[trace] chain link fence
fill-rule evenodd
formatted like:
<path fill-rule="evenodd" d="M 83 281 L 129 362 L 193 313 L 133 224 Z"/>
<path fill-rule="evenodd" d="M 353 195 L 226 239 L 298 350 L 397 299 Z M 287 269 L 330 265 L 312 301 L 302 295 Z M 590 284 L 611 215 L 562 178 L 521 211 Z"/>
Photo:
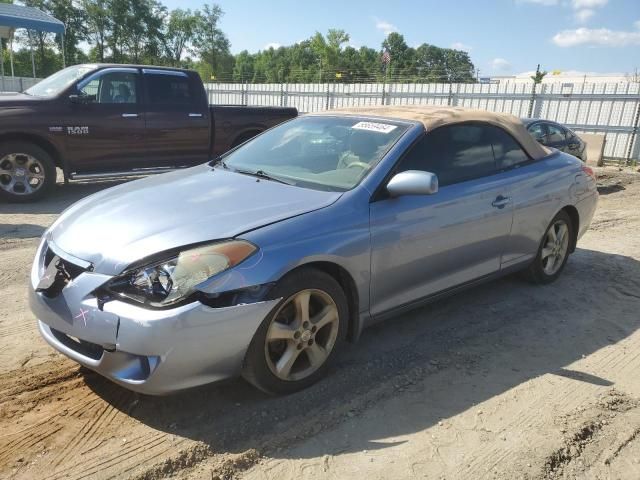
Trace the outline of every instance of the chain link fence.
<path fill-rule="evenodd" d="M 605 136 L 603 157 L 606 161 L 637 164 L 640 159 L 639 121 L 640 115 L 640 83 L 546 83 L 540 84 L 511 82 L 502 84 L 394 83 L 340 83 L 288 84 L 206 83 L 210 104 L 225 104 L 275 106 L 292 106 L 304 113 L 343 107 L 381 105 L 451 105 L 507 113 L 520 117 L 542 118 L 559 122 L 579 133 L 597 134 Z"/>

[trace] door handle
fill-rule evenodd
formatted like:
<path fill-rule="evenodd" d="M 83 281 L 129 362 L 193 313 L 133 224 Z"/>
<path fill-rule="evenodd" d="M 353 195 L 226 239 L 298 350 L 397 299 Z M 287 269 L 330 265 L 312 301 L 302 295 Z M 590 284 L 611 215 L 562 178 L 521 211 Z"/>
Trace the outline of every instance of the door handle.
<path fill-rule="evenodd" d="M 122 118 L 137 118 L 138 116 L 138 114 L 136 113 L 123 113 L 122 116 Z"/>
<path fill-rule="evenodd" d="M 200 113 L 189 113 L 188 116 L 192 118 L 200 118 L 204 115 Z"/>
<path fill-rule="evenodd" d="M 506 197 L 501 195 L 499 195 L 492 203 L 491 205 L 496 208 L 502 209 L 503 208 L 508 204 L 509 204 L 511 200 L 510 197 Z"/>

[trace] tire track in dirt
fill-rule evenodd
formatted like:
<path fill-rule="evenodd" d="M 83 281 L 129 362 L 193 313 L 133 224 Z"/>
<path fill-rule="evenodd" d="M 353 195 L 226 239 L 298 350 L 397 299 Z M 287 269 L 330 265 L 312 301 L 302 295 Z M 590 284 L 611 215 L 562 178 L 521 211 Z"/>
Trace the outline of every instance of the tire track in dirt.
<path fill-rule="evenodd" d="M 86 455 L 86 453 L 76 452 L 77 456 L 75 461 L 69 466 L 65 468 L 56 468 L 52 474 L 42 478 L 46 480 L 72 479 L 77 480 L 85 478 L 90 478 L 98 472 L 102 472 L 110 468 L 119 464 L 125 464 L 135 456 L 135 465 L 138 466 L 163 453 L 167 453 L 173 446 L 162 449 L 162 452 L 156 452 L 156 447 L 169 443 L 164 433 L 160 432 L 155 432 L 142 435 L 126 441 L 128 442 L 120 448 L 118 448 L 106 455 L 101 454 L 97 455 Z M 131 447 L 132 444 L 136 446 Z M 84 456 L 88 458 L 81 458 Z"/>
<path fill-rule="evenodd" d="M 117 476 L 122 469 L 144 471 L 184 450 L 188 451 L 196 442 L 176 437 L 172 434 L 150 428 L 129 416 L 129 412 L 138 403 L 138 395 L 114 385 L 91 372 L 85 372 L 73 363 L 63 360 L 59 366 L 46 364 L 0 375 L 0 428 L 5 427 L 5 433 L 0 436 L 0 472 L 6 472 L 13 467 L 13 478 L 74 479 Z M 100 389 L 102 395 L 97 395 L 92 386 Z"/>

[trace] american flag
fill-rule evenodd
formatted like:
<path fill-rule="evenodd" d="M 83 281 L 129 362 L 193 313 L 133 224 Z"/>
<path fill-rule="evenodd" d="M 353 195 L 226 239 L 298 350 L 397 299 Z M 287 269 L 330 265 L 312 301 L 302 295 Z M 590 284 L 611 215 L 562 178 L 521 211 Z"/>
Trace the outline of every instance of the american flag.
<path fill-rule="evenodd" d="M 381 60 L 383 64 L 389 64 L 391 60 L 391 58 L 390 54 L 388 50 L 384 50 L 383 54 L 382 55 Z"/>

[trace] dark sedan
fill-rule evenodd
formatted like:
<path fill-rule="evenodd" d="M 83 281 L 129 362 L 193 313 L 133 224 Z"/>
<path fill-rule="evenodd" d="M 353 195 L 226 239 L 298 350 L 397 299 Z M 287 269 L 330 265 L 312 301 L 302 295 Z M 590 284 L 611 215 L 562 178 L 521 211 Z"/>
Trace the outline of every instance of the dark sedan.
<path fill-rule="evenodd" d="M 527 118 L 523 118 L 522 121 L 531 135 L 540 143 L 546 146 L 551 147 L 570 154 L 585 162 L 587 161 L 586 143 L 574 132 L 566 127 L 555 122 L 544 120 Z"/>

